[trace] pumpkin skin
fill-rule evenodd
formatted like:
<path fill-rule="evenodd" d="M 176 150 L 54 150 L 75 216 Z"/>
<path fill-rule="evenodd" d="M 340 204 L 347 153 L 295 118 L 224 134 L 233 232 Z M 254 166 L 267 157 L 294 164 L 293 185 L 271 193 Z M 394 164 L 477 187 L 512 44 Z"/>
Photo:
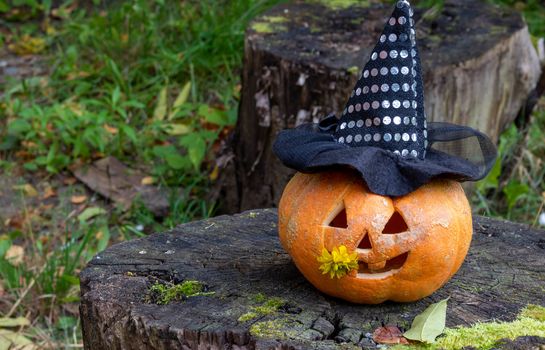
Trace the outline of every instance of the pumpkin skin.
<path fill-rule="evenodd" d="M 392 198 L 371 193 L 361 179 L 351 172 L 323 172 L 315 174 L 297 173 L 286 186 L 279 205 L 279 234 L 281 243 L 303 275 L 318 289 L 324 293 L 356 303 L 377 304 L 388 300 L 400 302 L 411 302 L 428 296 L 445 284 L 459 269 L 468 251 L 472 235 L 472 223 L 470 206 L 459 182 L 443 179 L 434 181 L 405 196 Z M 318 260 L 324 247 L 330 252 L 341 245 L 358 252 L 359 268 L 338 279 L 322 274 Z"/>

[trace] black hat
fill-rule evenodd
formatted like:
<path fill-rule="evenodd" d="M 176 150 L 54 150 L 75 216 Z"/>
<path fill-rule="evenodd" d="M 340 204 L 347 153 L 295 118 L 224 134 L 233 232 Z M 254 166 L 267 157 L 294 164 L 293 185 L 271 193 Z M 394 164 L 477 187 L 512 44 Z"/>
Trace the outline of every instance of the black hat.
<path fill-rule="evenodd" d="M 426 123 L 420 60 L 416 42 L 412 7 L 406 0 L 399 0 L 356 85 L 340 118 L 332 114 L 317 124 L 306 124 L 293 129 L 280 131 L 272 149 L 285 165 L 301 172 L 314 172 L 346 166 L 359 172 L 372 192 L 382 195 L 399 196 L 409 193 L 436 177 L 444 177 L 462 181 L 475 181 L 484 178 L 493 165 L 496 157 L 496 148 L 486 135 L 469 127 L 440 122 Z"/>

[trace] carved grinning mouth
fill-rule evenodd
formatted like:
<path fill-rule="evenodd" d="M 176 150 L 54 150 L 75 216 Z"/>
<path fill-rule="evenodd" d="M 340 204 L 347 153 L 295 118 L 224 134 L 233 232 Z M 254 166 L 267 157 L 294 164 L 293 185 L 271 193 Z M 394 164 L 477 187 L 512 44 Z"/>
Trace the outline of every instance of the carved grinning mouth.
<path fill-rule="evenodd" d="M 409 252 L 407 252 L 386 261 L 383 267 L 379 268 L 370 268 L 369 264 L 363 261 L 358 261 L 358 268 L 357 277 L 365 279 L 379 279 L 387 277 L 392 275 L 396 273 L 401 270 L 407 259 Z"/>

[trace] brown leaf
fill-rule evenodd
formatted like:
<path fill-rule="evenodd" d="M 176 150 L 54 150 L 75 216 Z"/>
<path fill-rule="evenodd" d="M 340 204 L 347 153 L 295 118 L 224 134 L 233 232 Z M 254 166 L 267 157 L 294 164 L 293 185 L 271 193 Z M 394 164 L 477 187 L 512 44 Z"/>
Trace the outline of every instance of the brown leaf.
<path fill-rule="evenodd" d="M 55 197 L 57 194 L 54 188 L 52 187 L 47 187 L 44 191 L 43 196 L 42 194 L 42 199 L 47 199 L 53 197 Z"/>
<path fill-rule="evenodd" d="M 155 182 L 154 178 L 150 176 L 146 176 L 141 179 L 141 185 L 151 185 Z"/>
<path fill-rule="evenodd" d="M 23 261 L 24 256 L 25 252 L 23 247 L 18 245 L 12 245 L 6 252 L 4 256 L 4 257 L 11 265 L 16 266 L 20 265 Z"/>
<path fill-rule="evenodd" d="M 68 177 L 64 179 L 63 182 L 66 185 L 72 185 L 76 183 L 77 181 L 78 180 L 74 177 Z"/>
<path fill-rule="evenodd" d="M 74 204 L 81 204 L 88 200 L 86 195 L 75 195 L 71 197 L 71 203 Z"/>
<path fill-rule="evenodd" d="M 386 326 L 384 327 L 380 327 L 375 330 L 373 334 L 373 341 L 380 344 L 409 344 L 408 340 L 403 336 L 403 334 L 399 328 L 395 326 Z"/>
<path fill-rule="evenodd" d="M 107 132 L 113 135 L 117 134 L 118 133 L 118 129 L 114 127 L 107 124 L 104 124 L 103 127 Z"/>

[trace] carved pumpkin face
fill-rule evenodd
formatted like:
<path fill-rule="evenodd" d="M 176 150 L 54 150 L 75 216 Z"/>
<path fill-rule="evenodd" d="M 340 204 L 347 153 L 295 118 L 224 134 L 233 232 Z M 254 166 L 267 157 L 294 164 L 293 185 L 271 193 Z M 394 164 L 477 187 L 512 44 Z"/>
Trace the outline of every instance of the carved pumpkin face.
<path fill-rule="evenodd" d="M 327 294 L 354 302 L 374 304 L 389 300 L 404 302 L 414 301 L 429 295 L 446 283 L 462 264 L 470 244 L 472 232 L 471 211 L 466 197 L 459 183 L 447 180 L 439 180 L 423 186 L 409 195 L 393 198 L 377 195 L 369 192 L 363 181 L 353 174 L 345 172 L 327 172 L 315 174 L 296 174 L 286 187 L 279 206 L 279 230 L 281 242 L 305 277 L 316 287 Z M 335 248 L 343 245 L 358 255 L 358 269 L 338 279 L 325 275 L 319 270 L 320 264 L 317 260 L 324 248 L 331 252 Z"/>

